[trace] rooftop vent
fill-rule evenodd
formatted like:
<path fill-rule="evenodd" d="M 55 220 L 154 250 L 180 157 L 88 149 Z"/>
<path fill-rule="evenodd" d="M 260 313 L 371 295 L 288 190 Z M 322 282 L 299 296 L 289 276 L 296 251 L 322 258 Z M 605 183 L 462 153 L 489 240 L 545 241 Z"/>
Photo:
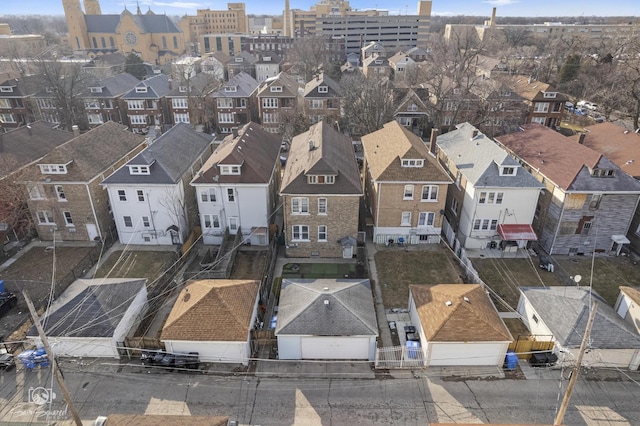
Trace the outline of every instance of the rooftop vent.
<path fill-rule="evenodd" d="M 469 298 L 465 296 L 464 298 L 463 296 L 463 300 L 468 303 L 470 303 L 470 299 Z"/>
<path fill-rule="evenodd" d="M 447 301 L 446 300 L 445 305 L 449 307 L 450 305 L 451 307 L 452 303 L 451 301 Z"/>
<path fill-rule="evenodd" d="M 324 287 L 323 289 L 324 291 L 328 291 L 330 289 L 328 287 Z"/>
<path fill-rule="evenodd" d="M 327 306 L 329 306 L 330 302 L 330 301 L 325 299 L 324 301 L 324 305 Z"/>

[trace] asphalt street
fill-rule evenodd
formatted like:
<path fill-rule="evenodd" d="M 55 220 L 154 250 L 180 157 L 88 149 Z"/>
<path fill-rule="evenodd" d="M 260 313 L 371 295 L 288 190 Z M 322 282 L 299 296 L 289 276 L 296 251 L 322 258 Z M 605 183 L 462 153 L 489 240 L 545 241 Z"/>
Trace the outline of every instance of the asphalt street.
<path fill-rule="evenodd" d="M 81 417 L 88 426 L 97 416 L 115 413 L 181 414 L 188 415 L 223 415 L 246 425 L 425 425 L 429 422 L 551 424 L 567 383 L 566 379 L 560 380 L 560 370 L 537 379 L 520 380 L 506 379 L 490 380 L 474 378 L 451 380 L 421 371 L 398 373 L 388 379 L 296 378 L 261 378 L 253 376 L 226 376 L 161 372 L 116 365 L 78 365 L 63 367 L 64 376 Z M 0 373 L 0 425 L 11 422 L 32 423 L 54 421 L 58 424 L 70 424 L 68 412 L 57 385 L 53 385 L 50 368 L 32 371 L 16 370 Z M 565 421 L 565 425 L 640 425 L 640 383 L 633 380 L 613 381 L 580 379 L 575 389 Z"/>

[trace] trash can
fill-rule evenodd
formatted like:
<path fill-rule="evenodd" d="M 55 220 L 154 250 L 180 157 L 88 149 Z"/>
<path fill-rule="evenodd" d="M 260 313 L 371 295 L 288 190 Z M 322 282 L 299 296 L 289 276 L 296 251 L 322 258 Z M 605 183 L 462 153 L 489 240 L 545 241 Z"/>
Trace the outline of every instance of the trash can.
<path fill-rule="evenodd" d="M 515 352 L 513 351 L 509 351 L 506 353 L 505 362 L 505 368 L 509 370 L 513 370 L 517 368 L 518 358 Z"/>

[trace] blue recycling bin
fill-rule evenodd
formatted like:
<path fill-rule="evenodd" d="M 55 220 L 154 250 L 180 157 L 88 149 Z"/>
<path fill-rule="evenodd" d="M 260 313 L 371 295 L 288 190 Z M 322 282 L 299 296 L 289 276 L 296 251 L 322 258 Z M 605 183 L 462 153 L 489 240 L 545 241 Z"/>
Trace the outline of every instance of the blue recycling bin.
<path fill-rule="evenodd" d="M 507 351 L 505 359 L 505 363 L 506 369 L 511 370 L 513 370 L 517 368 L 518 358 L 515 352 L 513 351 Z"/>

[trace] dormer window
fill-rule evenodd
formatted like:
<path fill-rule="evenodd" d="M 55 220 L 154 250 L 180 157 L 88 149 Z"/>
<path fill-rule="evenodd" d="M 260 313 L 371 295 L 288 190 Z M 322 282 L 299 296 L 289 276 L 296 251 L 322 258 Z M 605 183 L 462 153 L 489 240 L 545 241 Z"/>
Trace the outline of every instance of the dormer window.
<path fill-rule="evenodd" d="M 66 174 L 67 172 L 67 164 L 40 164 L 39 166 L 42 174 Z"/>
<path fill-rule="evenodd" d="M 328 86 L 318 86 L 318 93 L 328 93 Z"/>
<path fill-rule="evenodd" d="M 237 86 L 225 86 L 224 91 L 227 92 L 237 92 Z"/>
<path fill-rule="evenodd" d="M 265 56 L 264 58 L 263 56 L 263 61 L 265 62 L 269 62 L 271 61 L 271 57 L 269 56 Z"/>
<path fill-rule="evenodd" d="M 616 172 L 612 169 L 593 169 L 591 175 L 594 177 L 614 177 Z"/>
<path fill-rule="evenodd" d="M 48 93 L 53 93 L 53 88 L 49 87 L 46 87 L 45 90 Z"/>
<path fill-rule="evenodd" d="M 186 93 L 187 91 L 187 87 L 185 86 L 179 86 L 179 92 Z"/>
<path fill-rule="evenodd" d="M 147 93 L 147 87 L 136 87 L 136 93 Z"/>
<path fill-rule="evenodd" d="M 149 166 L 145 165 L 130 165 L 129 168 L 130 175 L 148 175 L 150 174 L 150 170 Z"/>
<path fill-rule="evenodd" d="M 221 165 L 219 166 L 220 170 L 220 174 L 223 175 L 240 175 L 241 173 L 241 167 L 238 165 Z"/>
<path fill-rule="evenodd" d="M 409 105 L 407 109 L 409 111 L 416 111 L 418 110 L 418 106 L 414 103 L 413 103 Z"/>
<path fill-rule="evenodd" d="M 283 91 L 283 87 L 281 86 L 271 86 L 270 89 L 271 92 L 281 92 Z"/>
<path fill-rule="evenodd" d="M 91 93 L 102 93 L 102 87 L 91 87 L 90 89 Z"/>
<path fill-rule="evenodd" d="M 424 165 L 424 160 L 422 159 L 403 159 L 402 162 L 402 167 L 423 167 Z"/>
<path fill-rule="evenodd" d="M 375 64 L 379 65 L 383 63 L 383 60 L 376 59 L 374 62 Z"/>
<path fill-rule="evenodd" d="M 13 87 L 9 86 L 0 86 L 0 92 L 13 92 Z"/>
<path fill-rule="evenodd" d="M 235 62 L 239 63 L 243 62 L 243 58 L 241 57 L 236 57 L 235 60 Z"/>
<path fill-rule="evenodd" d="M 502 176 L 516 176 L 517 172 L 517 170 L 515 166 L 501 166 L 499 175 Z"/>
<path fill-rule="evenodd" d="M 543 92 L 543 97 L 546 98 L 556 98 L 557 92 Z"/>
<path fill-rule="evenodd" d="M 308 175 L 307 177 L 309 185 L 310 184 L 334 184 L 335 182 L 335 176 L 333 175 Z"/>

